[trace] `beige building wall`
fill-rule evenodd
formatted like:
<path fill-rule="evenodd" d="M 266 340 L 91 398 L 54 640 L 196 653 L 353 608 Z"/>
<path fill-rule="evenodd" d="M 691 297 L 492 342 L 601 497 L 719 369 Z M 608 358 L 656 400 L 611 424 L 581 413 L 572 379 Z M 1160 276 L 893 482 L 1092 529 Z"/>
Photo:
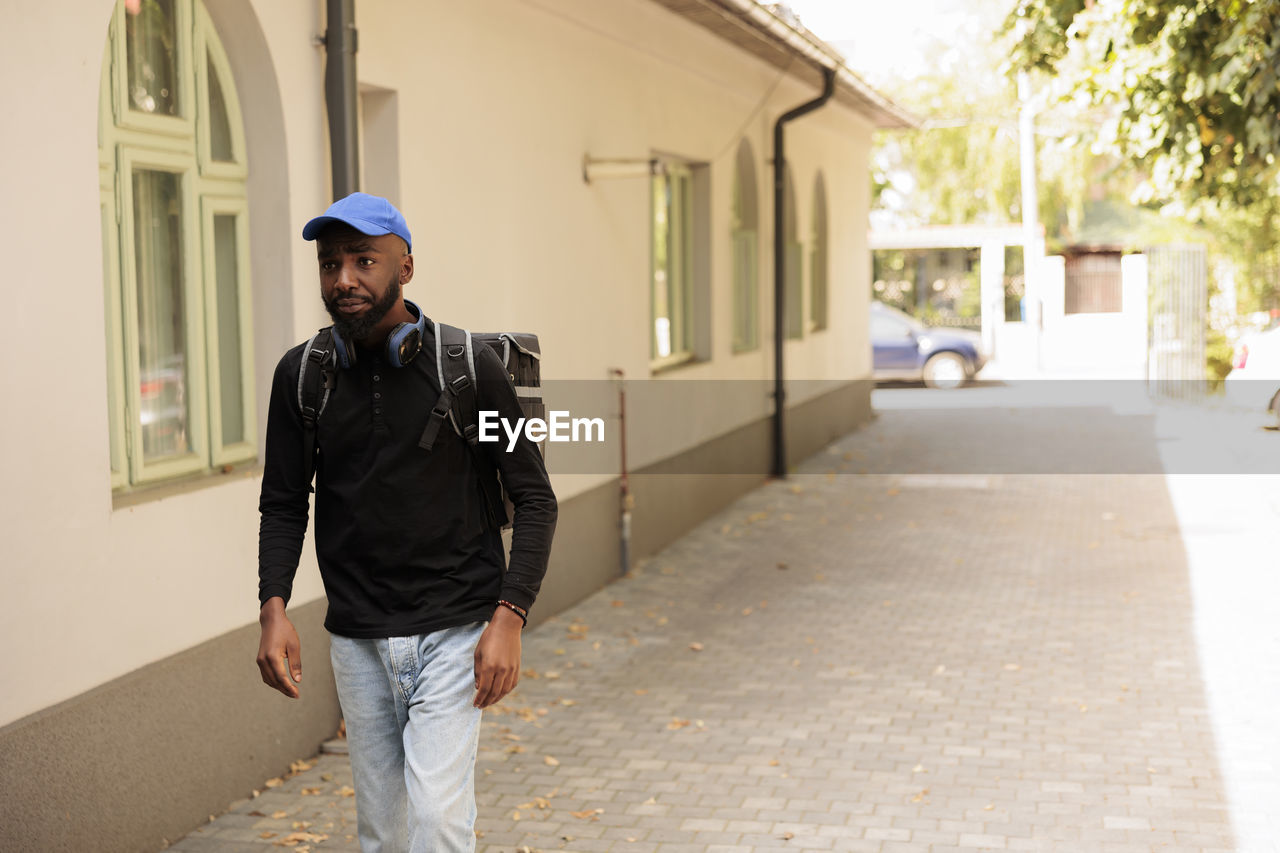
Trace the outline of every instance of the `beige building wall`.
<path fill-rule="evenodd" d="M 397 168 L 369 172 L 384 183 L 398 171 L 399 185 L 366 187 L 398 197 L 415 236 L 416 276 L 406 293 L 435 318 L 476 329 L 536 331 L 542 338 L 544 381 L 595 380 L 573 399 L 584 415 L 617 419 L 608 370 L 620 367 L 635 384 L 628 428 L 632 468 L 643 469 L 720 441 L 758 455 L 765 470 L 772 366 L 771 133 L 776 116 L 817 93 L 649 0 L 481 0 L 450 4 L 363 0 L 357 4 L 360 84 L 382 96 L 378 125 L 399 131 L 364 140 L 366 158 L 393 158 Z M 0 146 L 7 167 L 0 178 L 0 230 L 24 261 L 10 266 L 8 341 L 13 362 L 2 378 L 6 416 L 0 419 L 3 539 L 0 549 L 0 741 L 29 745 L 15 761 L 42 753 L 41 728 L 97 688 L 96 708 L 127 708 L 133 678 L 172 678 L 176 660 L 197 686 L 205 667 L 236 687 L 262 718 L 309 720 L 301 741 L 335 722 L 319 620 L 322 594 L 309 536 L 290 608 L 301 613 L 312 700 L 326 710 L 300 710 L 260 685 L 254 664 L 259 471 L 253 467 L 113 498 L 109 482 L 102 245 L 99 219 L 97 115 L 111 0 L 23 4 L 0 60 L 5 110 L 15 121 Z M 272 370 L 281 354 L 327 321 L 318 297 L 312 248 L 299 231 L 330 199 L 323 86 L 322 5 L 312 0 L 220 0 L 206 4 L 233 66 L 247 136 L 259 443 Z M 865 391 L 850 385 L 870 374 L 866 322 L 870 267 L 867 245 L 869 121 L 834 103 L 789 125 L 788 154 L 795 180 L 808 314 L 809 234 L 814 176 L 822 170 L 828 199 L 830 328 L 787 343 L 788 376 L 797 382 L 790 402 L 845 428 L 865 413 Z M 709 195 L 709 360 L 654 375 L 649 366 L 650 190 L 645 178 L 583 182 L 582 158 L 673 156 L 708 165 Z M 598 469 L 553 475 L 564 510 L 549 590 L 552 605 L 574 601 L 613 575 L 615 477 L 608 448 Z M 731 353 L 730 217 L 735 153 L 744 136 L 754 149 L 760 213 L 759 350 Z M 724 387 L 722 379 L 761 389 L 709 406 L 705 389 Z M 276 754 L 264 746 L 236 772 L 268 770 Z M 743 488 L 739 483 L 699 499 L 702 515 Z M 654 548 L 680 528 L 654 522 L 645 541 Z M 655 486 L 639 493 L 638 517 L 661 500 Z M 0 823 L 18 819 L 32 796 L 6 805 Z M 296 742 L 281 734 L 273 748 L 286 755 Z M 820 396 L 834 387 L 848 397 L 837 405 Z M 825 440 L 808 425 L 804 447 Z M 30 771 L 12 763 L 0 766 L 1 774 Z"/>

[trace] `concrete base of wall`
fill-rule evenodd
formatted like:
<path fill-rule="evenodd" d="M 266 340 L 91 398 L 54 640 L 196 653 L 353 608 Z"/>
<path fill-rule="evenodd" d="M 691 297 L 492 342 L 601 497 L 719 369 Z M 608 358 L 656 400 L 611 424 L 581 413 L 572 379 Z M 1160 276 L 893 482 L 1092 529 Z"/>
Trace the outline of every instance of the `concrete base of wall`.
<path fill-rule="evenodd" d="M 292 760 L 314 754 L 339 725 L 339 714 L 323 621 L 326 604 L 320 601 L 289 609 L 304 648 L 303 700 L 291 701 L 262 685 L 254 661 L 260 635 L 254 623 L 0 729 L 0 851 L 157 851 L 267 780 L 286 771 Z M 654 553 L 767 478 L 771 425 L 765 418 L 631 475 L 635 502 L 631 558 L 637 560 Z M 615 480 L 563 502 L 551 564 L 530 624 L 565 610 L 620 576 L 619 487 Z M 788 459 L 798 462 L 870 418 L 870 382 L 853 382 L 791 408 L 787 420 Z"/>
<path fill-rule="evenodd" d="M 291 760 L 317 753 L 319 745 L 337 730 L 339 716 L 323 621 L 326 603 L 321 600 L 289 610 L 305 651 L 302 699 L 292 701 L 262 684 L 255 662 L 260 632 L 255 622 L 0 729 L 0 851 L 157 851 L 272 777 L 287 772 Z M 74 665 L 74 654 L 61 653 L 51 657 L 51 665 Z"/>

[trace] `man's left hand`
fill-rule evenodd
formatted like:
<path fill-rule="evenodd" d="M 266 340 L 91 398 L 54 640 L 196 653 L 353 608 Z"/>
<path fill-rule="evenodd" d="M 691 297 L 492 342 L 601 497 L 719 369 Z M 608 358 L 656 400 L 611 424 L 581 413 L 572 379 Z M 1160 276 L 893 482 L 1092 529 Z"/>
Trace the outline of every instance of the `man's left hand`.
<path fill-rule="evenodd" d="M 477 693 L 474 703 L 475 707 L 483 709 L 495 704 L 511 691 L 518 683 L 521 659 L 521 632 L 524 623 L 518 615 L 504 606 L 498 606 L 491 621 L 478 642 L 475 653 L 475 676 Z"/>

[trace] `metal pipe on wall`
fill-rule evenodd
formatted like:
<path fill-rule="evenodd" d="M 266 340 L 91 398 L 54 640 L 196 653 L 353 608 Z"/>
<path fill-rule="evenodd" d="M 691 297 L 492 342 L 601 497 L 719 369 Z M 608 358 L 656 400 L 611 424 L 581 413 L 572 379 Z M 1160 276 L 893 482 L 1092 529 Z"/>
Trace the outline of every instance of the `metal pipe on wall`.
<path fill-rule="evenodd" d="M 796 107 L 779 117 L 775 123 L 773 133 L 774 156 L 773 161 L 774 183 L 773 225 L 774 299 L 774 375 L 773 457 L 772 472 L 774 477 L 785 478 L 787 470 L 784 421 L 785 403 L 784 359 L 786 307 L 785 278 L 786 269 L 784 216 L 785 200 L 785 138 L 784 127 L 787 123 L 823 106 L 834 93 L 835 75 L 834 69 L 823 67 L 823 91 L 818 97 Z"/>
<path fill-rule="evenodd" d="M 333 199 L 340 199 L 359 189 L 358 154 L 357 74 L 356 69 L 357 33 L 355 25 L 354 0 L 327 0 L 327 29 L 324 41 L 327 53 L 325 76 L 325 94 L 329 128 Z"/>

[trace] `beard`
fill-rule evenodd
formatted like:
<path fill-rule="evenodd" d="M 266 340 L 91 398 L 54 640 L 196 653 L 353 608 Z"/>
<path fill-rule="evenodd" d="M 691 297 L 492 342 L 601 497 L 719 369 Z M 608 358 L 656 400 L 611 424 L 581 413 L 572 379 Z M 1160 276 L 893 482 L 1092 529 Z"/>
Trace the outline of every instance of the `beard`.
<path fill-rule="evenodd" d="M 321 297 L 339 335 L 346 341 L 363 342 L 370 336 L 376 327 L 396 304 L 401 295 L 401 286 L 397 278 L 393 278 L 382 298 L 372 303 L 369 309 L 360 315 L 353 317 L 341 313 L 337 308 L 337 297 L 331 300 Z"/>

